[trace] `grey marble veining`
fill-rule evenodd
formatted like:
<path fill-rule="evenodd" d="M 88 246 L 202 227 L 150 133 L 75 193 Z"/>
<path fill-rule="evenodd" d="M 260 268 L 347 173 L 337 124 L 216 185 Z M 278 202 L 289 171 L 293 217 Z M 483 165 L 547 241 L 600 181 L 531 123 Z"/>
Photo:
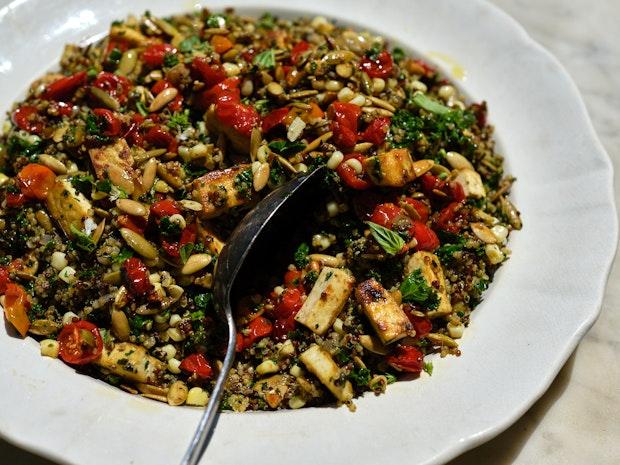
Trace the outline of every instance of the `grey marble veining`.
<path fill-rule="evenodd" d="M 498 437 L 452 461 L 449 465 L 584 465 L 615 465 L 620 463 L 620 359 L 620 267 L 616 265 L 612 270 L 605 296 L 601 316 L 560 373 L 547 393 L 514 425 Z M 491 0 L 495 4 L 505 10 L 524 26 L 531 36 L 554 54 L 568 70 L 582 93 L 597 132 L 618 171 L 620 164 L 620 0 Z M 54 465 L 49 461 L 38 458 L 0 440 L 0 463 L 15 465 Z M 587 253 L 587 238 L 583 238 L 585 250 L 577 253 Z M 616 202 L 620 204 L 619 191 L 616 187 Z"/>

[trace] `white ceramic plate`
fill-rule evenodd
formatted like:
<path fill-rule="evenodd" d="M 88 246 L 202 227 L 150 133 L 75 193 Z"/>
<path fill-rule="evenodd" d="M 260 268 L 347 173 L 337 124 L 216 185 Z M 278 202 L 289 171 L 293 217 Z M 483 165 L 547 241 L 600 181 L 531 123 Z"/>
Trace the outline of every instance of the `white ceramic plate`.
<path fill-rule="evenodd" d="M 462 342 L 462 356 L 435 360 L 434 376 L 390 386 L 386 396 L 368 395 L 357 402 L 357 413 L 331 408 L 252 414 L 223 414 L 203 462 L 224 465 L 250 460 L 255 464 L 280 463 L 384 463 L 439 464 L 498 434 L 518 418 L 544 391 L 597 316 L 608 271 L 616 247 L 617 225 L 613 201 L 611 164 L 595 135 L 577 89 L 558 62 L 530 38 L 511 18 L 483 1 L 417 0 L 343 0 L 285 1 L 286 10 L 277 7 L 277 1 L 226 0 L 209 2 L 213 8 L 235 4 L 240 11 L 256 14 L 267 8 L 272 12 L 322 14 L 377 31 L 425 56 L 437 51 L 457 61 L 468 73 L 461 86 L 475 100 L 487 100 L 509 171 L 518 177 L 513 198 L 522 211 L 525 228 L 511 237 L 513 256 L 497 275 Z M 181 458 L 201 412 L 195 409 L 172 407 L 130 395 L 75 372 L 58 361 L 40 357 L 35 341 L 10 338 L 3 325 L 0 332 L 0 436 L 65 464 L 175 464 Z M 105 31 L 112 20 L 147 9 L 156 14 L 168 14 L 194 8 L 194 3 L 159 0 L 86 2 L 63 0 L 17 0 L 0 10 L 0 110 L 5 111 L 31 80 L 56 63 L 65 42 L 78 42 Z"/>

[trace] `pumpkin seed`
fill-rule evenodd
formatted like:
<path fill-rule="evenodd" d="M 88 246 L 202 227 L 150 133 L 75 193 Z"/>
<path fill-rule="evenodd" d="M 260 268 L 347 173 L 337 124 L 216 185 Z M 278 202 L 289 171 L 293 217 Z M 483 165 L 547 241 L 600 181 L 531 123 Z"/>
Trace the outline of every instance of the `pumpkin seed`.
<path fill-rule="evenodd" d="M 104 106 L 111 110 L 116 111 L 120 110 L 120 103 L 106 92 L 96 87 L 90 87 L 90 92 L 92 96 L 96 99 Z"/>
<path fill-rule="evenodd" d="M 211 263 L 212 259 L 211 255 L 202 253 L 203 254 L 195 254 L 190 256 L 185 264 L 181 269 L 181 273 L 185 275 L 189 275 L 193 274 L 209 265 Z"/>
<path fill-rule="evenodd" d="M 157 165 L 158 163 L 156 159 L 152 158 L 145 163 L 143 169 L 142 184 L 142 188 L 146 193 L 150 190 L 154 183 L 156 175 Z"/>
<path fill-rule="evenodd" d="M 126 76 L 132 72 L 137 64 L 138 54 L 135 49 L 129 49 L 123 53 L 121 58 L 117 69 L 116 74 L 123 76 Z"/>
<path fill-rule="evenodd" d="M 147 210 L 145 206 L 141 203 L 137 201 L 128 199 L 120 199 L 116 201 L 116 205 L 118 209 L 128 214 L 138 216 L 144 216 L 147 214 Z"/>
<path fill-rule="evenodd" d="M 124 311 L 118 310 L 112 310 L 111 315 L 111 324 L 112 330 L 115 336 L 121 341 L 125 341 L 129 340 L 130 334 L 130 328 L 128 319 Z"/>
<path fill-rule="evenodd" d="M 154 259 L 158 257 L 158 252 L 155 246 L 147 240 L 142 236 L 128 228 L 121 228 L 120 231 L 121 235 L 126 242 L 132 249 L 145 258 L 150 259 Z"/>
<path fill-rule="evenodd" d="M 169 103 L 176 98 L 178 94 L 178 90 L 172 86 L 161 91 L 154 99 L 151 103 L 149 107 L 149 112 L 156 112 L 165 107 Z"/>

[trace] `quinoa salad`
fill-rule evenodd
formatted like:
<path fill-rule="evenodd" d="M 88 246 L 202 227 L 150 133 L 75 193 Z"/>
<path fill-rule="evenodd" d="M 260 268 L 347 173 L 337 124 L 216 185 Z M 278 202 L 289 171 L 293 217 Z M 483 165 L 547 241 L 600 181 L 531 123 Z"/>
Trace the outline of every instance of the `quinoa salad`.
<path fill-rule="evenodd" d="M 380 395 L 394 381 L 432 375 L 431 355 L 459 355 L 459 341 L 496 270 L 511 255 L 506 243 L 511 231 L 522 227 L 519 213 L 508 197 L 514 178 L 504 173 L 502 156 L 496 153 L 485 102 L 471 104 L 430 63 L 411 57 L 376 34 L 343 27 L 322 17 L 285 20 L 266 13 L 258 18 L 240 16 L 231 9 L 216 13 L 206 10 L 162 19 L 148 13 L 112 23 L 107 38 L 85 46 L 66 45 L 58 68 L 30 84 L 26 98 L 10 107 L 0 138 L 0 300 L 10 334 L 39 340 L 41 354 L 129 392 L 173 405 L 206 405 L 225 352 L 227 331 L 214 310 L 212 287 L 217 258 L 231 233 L 254 204 L 289 180 L 323 166 L 322 192 L 308 208 L 313 227 L 303 232 L 287 268 L 255 270 L 272 278 L 266 287 L 247 282 L 247 291 L 234 304 L 237 327 L 236 359 L 225 386 L 221 409 L 233 411 L 291 409 L 340 403 L 353 408 L 352 400 L 368 390 Z"/>

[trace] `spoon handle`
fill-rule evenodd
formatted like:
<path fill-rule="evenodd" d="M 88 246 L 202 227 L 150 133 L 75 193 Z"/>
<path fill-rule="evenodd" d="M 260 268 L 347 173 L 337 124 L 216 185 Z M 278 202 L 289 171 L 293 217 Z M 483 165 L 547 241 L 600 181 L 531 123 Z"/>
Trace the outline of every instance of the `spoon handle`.
<path fill-rule="evenodd" d="M 199 462 L 211 438 L 213 430 L 217 422 L 220 400 L 223 394 L 225 381 L 233 363 L 235 353 L 236 337 L 236 328 L 231 311 L 227 311 L 226 314 L 229 336 L 226 354 L 220 371 L 210 398 L 192 439 L 188 448 L 181 462 L 181 465 L 197 465 Z"/>

